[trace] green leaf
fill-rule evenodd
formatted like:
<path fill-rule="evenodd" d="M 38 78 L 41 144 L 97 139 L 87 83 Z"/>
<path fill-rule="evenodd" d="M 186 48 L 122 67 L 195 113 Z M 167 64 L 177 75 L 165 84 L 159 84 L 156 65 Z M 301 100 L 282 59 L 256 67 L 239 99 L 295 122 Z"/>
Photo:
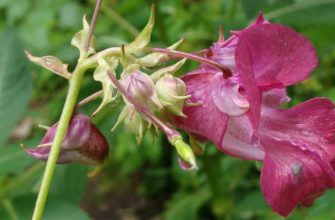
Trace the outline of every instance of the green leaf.
<path fill-rule="evenodd" d="M 266 19 L 278 18 L 274 21 L 281 23 L 289 25 L 298 25 L 303 27 L 307 25 L 334 24 L 335 18 L 335 12 L 334 14 L 335 6 L 335 0 L 309 0 L 295 3 L 282 8 L 277 9 L 265 14 Z M 322 14 L 322 16 L 318 15 Z"/>
<path fill-rule="evenodd" d="M 188 194 L 180 195 L 176 197 L 169 201 L 166 212 L 164 214 L 164 219 L 169 220 L 177 220 L 194 219 L 198 219 L 198 212 L 201 206 L 202 205 L 209 199 L 210 195 L 209 191 L 205 189 L 204 189 L 197 191 L 191 193 L 193 194 Z"/>
<path fill-rule="evenodd" d="M 28 70 L 28 61 L 25 56 L 18 37 L 14 30 L 7 30 L 0 38 L 0 114 L 1 121 L 0 124 L 0 145 L 4 143 L 20 117 L 25 112 L 32 90 L 32 80 Z"/>
<path fill-rule="evenodd" d="M 308 208 L 304 208 L 307 214 L 306 216 L 306 220 L 317 220 L 330 219 L 334 219 L 334 211 L 335 195 L 335 191 L 333 190 L 328 190 L 319 198 L 315 201 L 312 207 Z"/>
<path fill-rule="evenodd" d="M 80 200 L 85 189 L 88 177 L 87 176 L 88 171 L 88 167 L 86 166 L 75 164 L 70 165 L 58 166 L 55 173 L 52 186 L 50 190 L 50 193 L 57 196 L 72 202 L 76 203 L 80 202 Z"/>
<path fill-rule="evenodd" d="M 61 6 L 60 10 L 59 19 L 59 26 L 65 29 L 76 28 L 79 26 L 80 26 L 80 22 L 81 14 L 82 14 L 80 4 L 77 2 L 67 2 Z"/>
<path fill-rule="evenodd" d="M 78 219 L 83 220 L 90 220 L 90 217 L 82 210 L 74 204 L 69 202 L 62 198 L 50 195 L 48 197 L 48 201 L 45 208 L 43 216 L 43 220 L 74 220 Z M 18 216 L 18 219 L 31 219 L 34 208 L 35 201 L 36 199 L 36 195 L 26 195 L 13 200 L 12 199 L 12 203 L 15 211 Z M 1 217 L 6 215 L 2 209 L 0 212 Z"/>
<path fill-rule="evenodd" d="M 32 157 L 28 156 L 23 149 L 21 149 L 18 144 L 16 147 L 6 147 L 0 148 L 0 156 L 1 154 L 0 161 L 0 176 L 2 176 L 10 173 L 19 172 L 34 161 L 35 161 Z"/>

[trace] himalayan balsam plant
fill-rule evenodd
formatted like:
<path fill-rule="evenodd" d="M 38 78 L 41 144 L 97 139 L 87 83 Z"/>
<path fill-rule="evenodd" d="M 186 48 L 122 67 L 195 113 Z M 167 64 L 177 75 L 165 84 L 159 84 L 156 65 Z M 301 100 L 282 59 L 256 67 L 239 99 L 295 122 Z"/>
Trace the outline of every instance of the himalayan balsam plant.
<path fill-rule="evenodd" d="M 171 144 L 175 147 L 181 168 L 187 170 L 197 169 L 196 159 L 192 148 L 184 142 L 177 128 L 184 130 L 191 136 L 191 146 L 198 146 L 198 142 L 212 141 L 222 153 L 247 160 L 263 161 L 261 176 L 262 191 L 266 200 L 273 210 L 286 217 L 298 204 L 308 206 L 328 188 L 335 188 L 335 146 L 334 104 L 326 98 L 316 98 L 289 109 L 281 109 L 280 105 L 290 101 L 285 88 L 306 79 L 317 64 L 314 48 L 305 37 L 282 25 L 269 23 L 260 14 L 254 23 L 243 30 L 232 32 L 232 36 L 226 41 L 221 33 L 218 41 L 200 53 L 187 53 L 176 50 L 182 40 L 167 48 L 154 48 L 148 47 L 154 23 L 154 9 L 152 8 L 149 21 L 140 34 L 129 44 L 109 48 L 96 52 L 93 31 L 102 1 L 97 1 L 96 8 L 90 25 L 83 17 L 83 29 L 74 35 L 70 44 L 78 48 L 80 56 L 73 72 L 69 72 L 65 63 L 52 56 L 35 57 L 26 51 L 28 58 L 33 62 L 68 80 L 69 86 L 67 96 L 59 122 L 50 127 L 43 126 L 47 131 L 40 144 L 35 148 L 23 148 L 29 155 L 37 159 L 48 161 L 32 218 L 38 220 L 42 218 L 43 212 L 56 163 L 80 163 L 86 165 L 96 165 L 104 162 L 108 156 L 108 143 L 105 137 L 91 121 L 90 117 L 79 112 L 80 106 L 101 97 L 102 101 L 92 116 L 97 115 L 105 106 L 119 102 L 123 103 L 123 108 L 112 130 L 122 123 L 134 134 L 139 144 L 148 131 L 155 135 L 159 130 L 164 133 Z M 101 83 L 102 89 L 78 103 L 77 99 L 84 74 L 88 69 L 94 69 L 92 79 Z M 187 58 L 201 63 L 199 68 L 179 78 L 174 75 L 184 63 Z M 184 58 L 169 66 L 162 65 L 175 58 Z M 154 67 L 156 71 L 148 71 Z"/>

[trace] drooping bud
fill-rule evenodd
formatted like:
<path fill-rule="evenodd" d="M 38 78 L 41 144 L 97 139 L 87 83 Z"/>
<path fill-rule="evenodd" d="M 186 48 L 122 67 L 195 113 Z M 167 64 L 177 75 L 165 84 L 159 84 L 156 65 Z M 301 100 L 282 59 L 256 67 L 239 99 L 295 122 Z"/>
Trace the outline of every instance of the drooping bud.
<path fill-rule="evenodd" d="M 124 73 L 121 78 L 120 82 L 129 94 L 140 103 L 147 107 L 151 108 L 153 104 L 160 108 L 164 107 L 162 105 L 159 101 L 156 93 L 154 84 L 151 78 L 146 74 L 138 70 L 137 70 L 131 73 Z M 129 102 L 128 103 L 125 97 L 126 102 L 131 105 Z"/>
<path fill-rule="evenodd" d="M 167 110 L 179 116 L 184 116 L 183 112 L 182 111 L 184 104 L 185 99 L 191 97 L 186 95 L 186 86 L 184 82 L 180 79 L 169 74 L 166 74 L 157 81 L 155 85 L 158 97 L 160 101 Z"/>
<path fill-rule="evenodd" d="M 171 139 L 171 144 L 176 148 L 178 155 L 178 162 L 181 168 L 185 170 L 189 170 L 196 169 L 198 168 L 196 163 L 196 159 L 192 150 L 189 145 L 188 145 L 184 142 L 183 141 L 181 137 L 175 137 L 172 141 Z"/>
<path fill-rule="evenodd" d="M 59 164 L 74 163 L 78 163 L 88 165 L 94 165 L 99 164 L 107 158 L 109 149 L 107 140 L 101 132 L 96 127 L 85 114 L 77 114 L 72 117 L 69 125 L 68 130 L 63 141 L 57 162 Z M 58 122 L 49 129 L 43 138 L 40 144 L 35 148 L 24 148 L 27 153 L 33 157 L 37 159 L 46 161 L 49 155 L 51 146 L 55 136 L 58 126 Z"/>

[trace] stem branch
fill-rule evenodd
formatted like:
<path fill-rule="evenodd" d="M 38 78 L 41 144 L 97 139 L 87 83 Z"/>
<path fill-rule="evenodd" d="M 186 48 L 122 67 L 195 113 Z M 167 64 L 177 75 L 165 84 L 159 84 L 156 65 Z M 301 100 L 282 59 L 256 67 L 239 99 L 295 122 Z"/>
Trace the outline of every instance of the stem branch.
<path fill-rule="evenodd" d="M 71 118 L 73 114 L 79 92 L 82 79 L 85 71 L 80 67 L 80 63 L 78 65 L 73 73 L 72 79 L 69 82 L 69 87 L 66 99 L 59 122 L 55 137 L 53 141 L 48 159 L 44 173 L 40 190 L 37 199 L 33 215 L 33 220 L 41 220 L 43 213 L 47 197 L 50 187 L 56 164 L 63 140 L 66 134 L 69 124 Z"/>
<path fill-rule="evenodd" d="M 67 132 L 68 127 L 74 111 L 78 97 L 81 85 L 82 80 L 85 72 L 87 68 L 82 62 L 79 62 L 76 67 L 69 82 L 69 87 L 66 99 L 59 122 L 57 130 L 53 141 L 48 159 L 44 173 L 41 185 L 37 199 L 32 219 L 35 220 L 41 220 L 43 215 L 44 210 L 46 201 L 51 184 L 52 179 L 55 170 L 56 164 L 63 140 Z M 89 47 L 93 34 L 97 18 L 102 4 L 102 0 L 97 0 L 94 12 L 85 43 L 84 49 L 87 54 Z"/>
<path fill-rule="evenodd" d="M 216 68 L 223 72 L 224 76 L 224 78 L 227 78 L 231 76 L 232 74 L 229 68 L 221 64 L 208 59 L 203 57 L 198 56 L 194 54 L 178 51 L 169 49 L 161 48 L 151 48 L 151 51 L 161 53 L 167 54 L 172 56 L 175 57 L 187 58 L 193 60 L 203 63 L 207 64 Z"/>
<path fill-rule="evenodd" d="M 77 105 L 77 109 L 78 108 L 98 98 L 102 96 L 103 95 L 103 91 L 101 90 L 99 91 L 98 91 L 94 93 L 80 101 Z"/>
<path fill-rule="evenodd" d="M 102 3 L 102 0 L 97 0 L 95 6 L 94 12 L 92 18 L 88 32 L 87 37 L 85 41 L 84 48 L 85 52 L 88 52 L 89 48 L 92 38 L 94 30 L 96 23 L 97 18 L 99 14 Z"/>

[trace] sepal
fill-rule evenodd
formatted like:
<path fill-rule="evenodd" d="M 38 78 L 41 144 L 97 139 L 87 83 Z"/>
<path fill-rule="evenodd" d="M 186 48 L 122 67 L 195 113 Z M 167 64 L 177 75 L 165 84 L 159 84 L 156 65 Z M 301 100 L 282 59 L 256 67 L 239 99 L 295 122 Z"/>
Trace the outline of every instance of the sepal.
<path fill-rule="evenodd" d="M 131 53 L 135 54 L 142 51 L 149 43 L 151 38 L 152 30 L 154 26 L 155 20 L 154 22 L 155 16 L 155 10 L 153 5 L 151 8 L 150 16 L 148 22 L 144 28 L 141 32 L 132 42 L 125 46 L 125 50 L 130 52 Z"/>
<path fill-rule="evenodd" d="M 25 50 L 25 53 L 29 60 L 34 63 L 56 74 L 67 79 L 69 79 L 71 78 L 71 74 L 67 71 L 68 64 L 65 64 L 56 57 L 52 56 L 48 56 L 38 57 L 33 56 L 29 51 Z"/>
<path fill-rule="evenodd" d="M 174 75 L 183 65 L 187 59 L 185 58 L 181 60 L 174 64 L 160 69 L 151 74 L 150 76 L 153 81 L 156 82 L 165 74 L 169 74 Z"/>
<path fill-rule="evenodd" d="M 82 57 L 85 55 L 85 51 L 84 46 L 85 48 L 85 43 L 88 33 L 89 29 L 89 25 L 86 19 L 86 17 L 84 14 L 83 19 L 83 29 L 76 33 L 72 39 L 71 41 L 71 45 L 76 47 L 78 48 L 80 53 L 80 57 Z M 90 43 L 89 48 L 86 55 L 88 56 L 89 55 L 95 53 L 95 38 L 93 35 Z"/>
<path fill-rule="evenodd" d="M 111 60 L 107 63 L 108 62 L 102 59 L 98 61 L 98 66 L 95 70 L 94 74 L 93 75 L 94 80 L 97 81 L 101 82 L 102 85 L 103 95 L 102 101 L 100 105 L 95 111 L 92 115 L 95 115 L 108 104 L 113 102 L 117 100 L 118 94 L 116 88 L 110 80 L 108 76 L 107 71 L 110 70 L 115 74 L 114 70 L 116 69 L 118 65 L 118 61 L 117 59 Z"/>

